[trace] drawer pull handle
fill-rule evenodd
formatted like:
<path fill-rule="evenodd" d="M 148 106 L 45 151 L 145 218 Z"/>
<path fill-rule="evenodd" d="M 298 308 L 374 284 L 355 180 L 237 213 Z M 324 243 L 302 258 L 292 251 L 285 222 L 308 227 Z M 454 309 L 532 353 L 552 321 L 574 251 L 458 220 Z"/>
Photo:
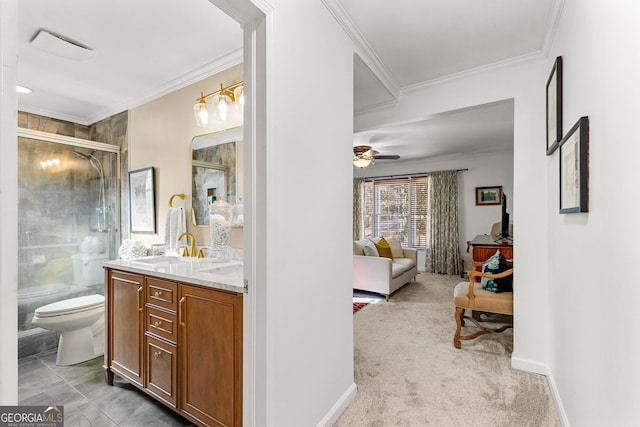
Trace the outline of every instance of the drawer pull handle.
<path fill-rule="evenodd" d="M 154 324 L 155 327 L 157 328 L 161 326 L 162 325 L 162 321 L 155 321 Z"/>
<path fill-rule="evenodd" d="M 163 296 L 163 292 L 161 291 L 155 291 L 154 294 L 155 297 L 159 297 L 158 298 Z"/>
<path fill-rule="evenodd" d="M 156 359 L 161 357 L 162 356 L 162 352 L 160 351 L 155 351 L 153 355 Z"/>

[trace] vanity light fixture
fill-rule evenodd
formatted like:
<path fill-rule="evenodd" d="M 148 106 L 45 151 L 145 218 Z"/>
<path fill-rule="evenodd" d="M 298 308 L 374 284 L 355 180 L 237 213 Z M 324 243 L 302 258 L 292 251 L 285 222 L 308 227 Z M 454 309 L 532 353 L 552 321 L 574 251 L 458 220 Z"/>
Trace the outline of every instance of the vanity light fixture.
<path fill-rule="evenodd" d="M 210 102 L 213 118 L 220 121 L 226 121 L 234 108 L 243 112 L 244 106 L 244 82 L 241 82 L 225 87 L 220 83 L 220 90 L 205 95 L 202 91 L 193 107 L 194 115 L 198 126 L 203 127 L 208 125 L 210 116 L 209 107 L 206 100 L 211 97 Z"/>

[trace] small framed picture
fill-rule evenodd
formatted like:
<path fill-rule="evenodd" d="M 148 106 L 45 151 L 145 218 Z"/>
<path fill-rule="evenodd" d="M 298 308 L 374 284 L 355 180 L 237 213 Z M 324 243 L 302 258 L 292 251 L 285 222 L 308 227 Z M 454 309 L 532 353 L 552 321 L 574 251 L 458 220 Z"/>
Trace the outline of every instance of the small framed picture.
<path fill-rule="evenodd" d="M 560 213 L 571 213 L 588 212 L 588 194 L 589 154 L 588 150 L 589 140 L 589 118 L 585 116 L 580 118 L 560 143 Z"/>
<path fill-rule="evenodd" d="M 476 187 L 476 205 L 500 205 L 502 202 L 502 186 L 495 186 L 491 187 Z"/>
<path fill-rule="evenodd" d="M 155 211 L 154 167 L 142 169 L 129 172 L 130 212 L 131 232 L 146 233 L 156 233 Z"/>
<path fill-rule="evenodd" d="M 555 61 L 546 85 L 546 120 L 547 134 L 546 141 L 547 155 L 551 154 L 557 149 L 562 138 L 562 57 L 558 56 Z"/>

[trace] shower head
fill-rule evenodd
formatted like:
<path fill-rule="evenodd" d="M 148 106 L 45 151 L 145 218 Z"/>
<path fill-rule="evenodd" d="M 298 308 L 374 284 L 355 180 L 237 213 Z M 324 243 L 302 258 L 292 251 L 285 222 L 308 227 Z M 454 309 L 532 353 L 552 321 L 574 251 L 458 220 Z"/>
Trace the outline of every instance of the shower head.
<path fill-rule="evenodd" d="M 88 161 L 90 160 L 90 156 L 87 155 L 81 152 L 75 151 L 73 151 L 73 155 L 77 157 L 78 158 Z"/>

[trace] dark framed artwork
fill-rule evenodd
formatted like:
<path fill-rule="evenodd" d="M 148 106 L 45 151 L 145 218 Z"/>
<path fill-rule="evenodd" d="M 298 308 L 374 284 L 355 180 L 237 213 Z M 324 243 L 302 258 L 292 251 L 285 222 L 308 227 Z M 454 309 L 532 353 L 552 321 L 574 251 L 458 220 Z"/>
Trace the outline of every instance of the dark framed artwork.
<path fill-rule="evenodd" d="M 489 205 L 500 205 L 502 202 L 502 186 L 494 186 L 492 187 L 476 187 L 476 206 Z"/>
<path fill-rule="evenodd" d="M 546 122 L 547 134 L 546 141 L 547 155 L 552 154 L 558 147 L 563 136 L 562 127 L 562 57 L 558 56 L 555 61 L 546 85 Z"/>
<path fill-rule="evenodd" d="M 129 172 L 130 221 L 131 232 L 144 233 L 156 233 L 155 210 L 155 194 L 154 167 L 149 167 Z"/>
<path fill-rule="evenodd" d="M 569 213 L 588 212 L 588 195 L 589 155 L 588 144 L 589 146 L 589 118 L 585 116 L 580 118 L 559 144 L 560 148 L 560 213 Z"/>

